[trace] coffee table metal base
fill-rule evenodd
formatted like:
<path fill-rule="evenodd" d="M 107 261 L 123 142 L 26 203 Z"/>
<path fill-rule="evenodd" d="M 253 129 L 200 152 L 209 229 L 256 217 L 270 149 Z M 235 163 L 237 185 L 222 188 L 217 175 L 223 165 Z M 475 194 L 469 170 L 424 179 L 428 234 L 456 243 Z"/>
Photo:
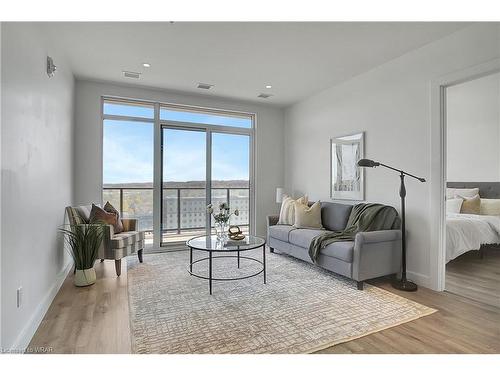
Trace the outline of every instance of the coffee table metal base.
<path fill-rule="evenodd" d="M 266 269 L 265 248 L 265 244 L 261 247 L 263 247 L 263 258 L 261 262 L 259 259 L 240 255 L 240 251 L 234 250 L 238 255 L 231 255 L 213 256 L 211 251 L 208 252 L 210 256 L 202 258 L 193 261 L 193 252 L 194 248 L 190 247 L 190 261 L 188 269 L 189 274 L 198 278 L 208 280 L 209 282 L 209 291 L 212 296 L 212 281 L 233 281 L 246 279 L 257 276 L 263 273 L 264 284 L 266 284 Z M 245 275 L 240 277 L 236 277 L 218 278 L 213 277 L 212 268 L 213 260 L 220 258 L 237 258 L 237 268 L 240 269 L 240 259 L 246 259 L 257 263 L 263 266 L 259 271 L 249 275 Z M 208 269 L 208 277 L 194 273 L 192 269 L 194 264 L 198 263 L 208 261 L 209 264 Z M 205 250 L 196 249 L 195 250 L 203 251 Z"/>

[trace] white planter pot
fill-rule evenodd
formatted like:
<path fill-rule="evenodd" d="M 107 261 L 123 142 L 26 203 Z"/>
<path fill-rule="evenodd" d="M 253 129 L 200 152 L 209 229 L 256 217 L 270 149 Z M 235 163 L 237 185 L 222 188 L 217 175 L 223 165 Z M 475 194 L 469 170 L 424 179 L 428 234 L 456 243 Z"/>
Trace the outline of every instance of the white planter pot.
<path fill-rule="evenodd" d="M 88 286 L 94 284 L 96 280 L 96 276 L 95 269 L 93 268 L 88 268 L 90 269 L 80 270 L 77 269 L 74 278 L 74 284 L 77 286 Z"/>

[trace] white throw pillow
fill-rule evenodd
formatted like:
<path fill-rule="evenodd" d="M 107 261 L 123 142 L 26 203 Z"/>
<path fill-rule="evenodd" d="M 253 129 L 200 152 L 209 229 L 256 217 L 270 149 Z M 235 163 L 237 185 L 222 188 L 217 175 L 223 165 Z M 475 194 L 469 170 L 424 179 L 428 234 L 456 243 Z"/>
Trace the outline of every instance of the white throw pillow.
<path fill-rule="evenodd" d="M 446 212 L 449 213 L 453 213 L 455 214 L 460 213 L 462 204 L 463 203 L 463 199 L 459 198 L 455 198 L 451 199 L 447 199 L 446 202 Z"/>
<path fill-rule="evenodd" d="M 480 208 L 480 215 L 500 216 L 500 199 L 482 199 L 481 197 Z"/>
<path fill-rule="evenodd" d="M 295 202 L 295 220 L 294 227 L 298 228 L 319 229 L 323 229 L 322 225 L 321 216 L 321 205 L 320 201 L 316 201 L 310 208 L 308 205 L 297 202 Z"/>
<path fill-rule="evenodd" d="M 478 194 L 479 194 L 479 188 L 447 188 L 446 191 L 446 198 L 449 199 L 460 197 L 471 198 Z"/>
<path fill-rule="evenodd" d="M 294 204 L 296 202 L 307 205 L 308 203 L 308 199 L 307 195 L 301 197 L 296 200 L 284 194 L 283 198 L 280 212 L 279 219 L 277 224 L 284 225 L 294 225 L 295 219 L 295 208 Z"/>

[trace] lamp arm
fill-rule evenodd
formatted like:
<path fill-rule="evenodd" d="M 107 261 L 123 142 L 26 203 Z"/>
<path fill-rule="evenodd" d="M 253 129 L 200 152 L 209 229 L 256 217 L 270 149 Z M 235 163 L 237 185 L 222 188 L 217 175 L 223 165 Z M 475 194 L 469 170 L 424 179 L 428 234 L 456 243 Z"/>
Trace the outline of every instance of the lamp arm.
<path fill-rule="evenodd" d="M 384 167 L 395 171 L 401 174 L 409 176 L 414 178 L 420 181 L 421 182 L 425 182 L 427 181 L 423 178 L 421 178 L 409 173 L 387 165 L 382 163 L 378 163 L 381 164 L 379 165 Z"/>

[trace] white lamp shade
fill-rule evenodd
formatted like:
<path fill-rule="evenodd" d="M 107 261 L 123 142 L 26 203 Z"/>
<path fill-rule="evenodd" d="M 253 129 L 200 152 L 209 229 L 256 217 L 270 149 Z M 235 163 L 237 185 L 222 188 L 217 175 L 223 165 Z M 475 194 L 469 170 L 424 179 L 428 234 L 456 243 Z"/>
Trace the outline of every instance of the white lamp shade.
<path fill-rule="evenodd" d="M 280 187 L 279 187 L 277 188 L 276 189 L 276 203 L 282 203 L 284 193 L 284 189 Z"/>

